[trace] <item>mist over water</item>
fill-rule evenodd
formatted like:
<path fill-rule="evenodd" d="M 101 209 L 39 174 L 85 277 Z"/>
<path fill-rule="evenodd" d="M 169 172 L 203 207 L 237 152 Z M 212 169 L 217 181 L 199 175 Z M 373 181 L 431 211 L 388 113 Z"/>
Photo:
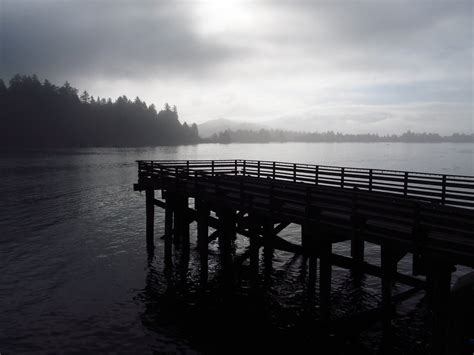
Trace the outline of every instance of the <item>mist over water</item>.
<path fill-rule="evenodd" d="M 253 327 L 262 326 L 270 327 L 277 334 L 293 334 L 292 329 L 300 330 L 302 317 L 317 311 L 317 298 L 314 305 L 308 305 L 302 260 L 284 252 L 275 252 L 273 271 L 267 275 L 269 285 L 259 303 L 248 302 L 249 289 L 243 266 L 242 281 L 236 285 L 232 298 L 235 302 L 230 308 L 219 294 L 211 290 L 218 287 L 219 258 L 217 244 L 210 243 L 210 290 L 203 296 L 198 289 L 199 263 L 197 251 L 192 249 L 188 268 L 180 269 L 179 252 L 174 253 L 176 269 L 165 272 L 162 257 L 163 214 L 161 209 L 156 210 L 155 240 L 157 245 L 154 256 L 147 255 L 145 244 L 145 196 L 133 191 L 132 185 L 137 179 L 136 159 L 260 159 L 343 166 L 404 170 L 449 174 L 474 175 L 474 144 L 329 143 L 285 143 L 281 144 L 233 144 L 225 145 L 205 144 L 190 146 L 127 149 L 103 148 L 72 149 L 13 152 L 0 152 L 0 353 L 102 352 L 137 353 L 155 351 L 208 351 L 198 337 L 211 339 L 220 326 L 225 327 L 226 317 L 217 314 L 220 309 L 228 310 L 229 319 L 242 320 L 244 316 L 255 316 Z M 380 286 L 378 279 L 367 276 L 358 290 L 346 286 L 352 282 L 349 272 L 333 267 L 333 315 L 337 316 L 377 306 Z M 395 337 L 404 338 L 406 343 L 423 342 L 423 316 L 415 307 L 420 298 L 415 298 L 402 308 Z M 368 348 L 377 348 L 380 330 L 373 329 L 361 337 L 361 343 Z M 209 333 L 199 329 L 201 311 L 217 322 Z M 299 228 L 291 226 L 282 233 L 283 237 L 299 242 Z M 246 343 L 249 335 L 243 331 L 229 335 L 236 343 Z M 378 263 L 378 248 L 368 247 L 369 262 Z M 245 240 L 238 238 L 237 255 L 245 246 Z M 339 245 L 334 251 L 343 255 L 346 251 L 344 245 Z M 408 270 L 406 262 L 402 262 L 400 268 Z M 191 242 L 195 243 L 195 234 L 192 229 Z M 305 340 L 311 342 L 309 332 Z"/>

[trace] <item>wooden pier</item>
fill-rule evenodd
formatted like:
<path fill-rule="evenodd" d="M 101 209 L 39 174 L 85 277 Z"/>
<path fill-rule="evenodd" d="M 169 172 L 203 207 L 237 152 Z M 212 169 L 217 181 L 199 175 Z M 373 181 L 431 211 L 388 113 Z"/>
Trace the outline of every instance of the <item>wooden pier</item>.
<path fill-rule="evenodd" d="M 135 191 L 146 191 L 147 246 L 152 248 L 154 244 L 154 206 L 165 208 L 165 259 L 170 261 L 173 244 L 179 244 L 185 251 L 190 249 L 189 224 L 196 220 L 202 282 L 208 278 L 208 242 L 218 238 L 223 265 L 232 266 L 231 247 L 237 233 L 250 239 L 250 246 L 247 255 L 252 269 L 258 272 L 260 247 L 264 247 L 264 263 L 271 266 L 273 249 L 278 249 L 304 255 L 309 259 L 310 274 L 316 283 L 317 263 L 319 258 L 319 287 L 321 318 L 323 322 L 331 322 L 331 274 L 333 265 L 349 269 L 358 274 L 364 273 L 380 277 L 382 285 L 381 315 L 385 322 L 389 322 L 396 302 L 405 295 L 392 295 L 392 284 L 396 281 L 413 287 L 407 294 L 420 289 L 425 290 L 429 297 L 434 315 L 433 336 L 433 350 L 442 355 L 445 351 L 446 325 L 452 273 L 458 265 L 474 268 L 474 177 L 382 170 L 247 160 L 220 160 L 138 161 L 138 183 L 134 185 Z M 364 258 L 364 241 L 381 245 L 381 266 L 370 264 Z M 291 243 L 278 235 L 290 224 L 301 225 L 301 244 Z M 350 240 L 351 257 L 332 254 L 332 244 Z M 408 254 L 412 255 L 412 276 L 397 272 L 397 263 Z M 155 190 L 161 190 L 161 199 L 155 198 Z M 209 227 L 216 229 L 210 236 Z"/>

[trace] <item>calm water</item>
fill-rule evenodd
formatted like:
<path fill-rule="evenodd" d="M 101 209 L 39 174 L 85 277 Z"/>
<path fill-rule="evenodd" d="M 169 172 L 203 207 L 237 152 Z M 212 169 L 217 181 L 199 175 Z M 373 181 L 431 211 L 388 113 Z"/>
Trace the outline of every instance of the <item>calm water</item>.
<path fill-rule="evenodd" d="M 162 262 L 162 214 L 158 209 L 156 232 L 157 249 L 154 255 L 147 255 L 144 243 L 144 197 L 131 189 L 137 175 L 135 159 L 260 159 L 457 174 L 473 175 L 474 146 L 470 144 L 251 144 L 207 145 L 130 149 L 78 149 L 13 153 L 0 152 L 0 353 L 110 352 L 130 353 L 210 351 L 209 342 L 214 341 L 219 350 L 226 346 L 234 350 L 245 349 L 248 340 L 258 338 L 253 330 L 262 333 L 264 327 L 277 337 L 269 338 L 284 347 L 295 338 L 301 344 L 312 344 L 314 335 L 311 321 L 318 312 L 317 303 L 308 302 L 304 261 L 282 251 L 275 254 L 273 271 L 265 273 L 261 295 L 252 295 L 246 279 L 246 263 L 241 270 L 241 280 L 229 295 L 219 292 L 218 247 L 211 243 L 209 288 L 203 291 L 198 286 L 198 258 L 193 249 L 188 268 L 179 267 L 179 251 L 175 256 L 175 269 L 165 272 Z M 334 268 L 333 293 L 334 317 L 342 316 L 361 309 L 368 309 L 379 304 L 379 279 L 367 277 L 354 289 L 348 272 Z M 395 349 L 423 348 L 423 313 L 419 304 L 420 297 L 415 298 L 402 308 L 395 324 Z M 357 343 L 369 353 L 380 348 L 380 329 L 374 326 L 355 339 L 334 337 L 341 344 L 341 352 Z M 282 235 L 298 241 L 298 227 L 292 225 Z M 378 248 L 368 247 L 371 262 L 378 263 Z M 246 240 L 237 239 L 237 254 L 244 249 Z M 345 246 L 340 245 L 335 252 L 346 253 Z M 203 316 L 209 328 L 203 330 Z"/>

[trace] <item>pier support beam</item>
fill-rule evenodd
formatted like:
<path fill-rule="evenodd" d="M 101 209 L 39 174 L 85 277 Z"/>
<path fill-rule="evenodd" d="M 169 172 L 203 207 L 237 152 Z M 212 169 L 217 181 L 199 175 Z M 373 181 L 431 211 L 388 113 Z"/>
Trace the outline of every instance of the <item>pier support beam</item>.
<path fill-rule="evenodd" d="M 275 248 L 274 244 L 273 223 L 270 219 L 265 219 L 262 223 L 262 230 L 264 247 L 263 254 L 264 270 L 264 274 L 268 282 L 270 280 L 270 276 L 272 271 L 272 267 L 273 259 Z"/>
<path fill-rule="evenodd" d="M 182 245 L 183 250 L 185 251 L 189 250 L 189 224 L 190 220 L 189 215 L 189 210 L 188 197 L 181 195 L 176 195 L 174 202 L 174 242 L 178 245 Z"/>
<path fill-rule="evenodd" d="M 330 307 L 331 285 L 331 279 L 332 267 L 331 263 L 332 245 L 330 241 L 331 240 L 323 239 L 320 242 L 318 247 L 320 256 L 320 302 L 321 318 L 323 322 L 328 322 L 330 319 Z"/>
<path fill-rule="evenodd" d="M 394 281 L 394 277 L 397 270 L 397 262 L 398 262 L 396 253 L 393 249 L 393 247 L 389 244 L 386 243 L 381 245 L 381 261 L 382 273 L 381 277 L 382 285 L 382 310 L 383 314 L 384 326 L 387 330 L 390 326 L 391 320 L 394 312 L 394 307 L 392 301 L 392 285 Z"/>
<path fill-rule="evenodd" d="M 317 276 L 317 253 L 315 239 L 317 236 L 313 234 L 317 233 L 317 226 L 307 223 L 301 225 L 301 229 L 302 237 L 301 241 L 303 250 L 303 255 L 308 258 L 309 262 L 308 269 L 308 285 L 309 289 L 310 297 L 314 296 L 316 284 Z"/>
<path fill-rule="evenodd" d="M 153 189 L 147 189 L 145 193 L 146 195 L 146 243 L 148 249 L 154 249 L 154 198 L 155 194 Z"/>
<path fill-rule="evenodd" d="M 249 255 L 251 272 L 253 276 L 258 275 L 259 271 L 259 254 L 260 244 L 258 238 L 259 237 L 255 234 L 251 239 L 250 237 L 250 257 Z"/>
<path fill-rule="evenodd" d="M 260 247 L 261 247 L 260 232 L 260 225 L 257 218 L 254 215 L 250 214 L 248 218 L 249 242 L 250 243 L 249 247 L 250 277 L 251 285 L 253 289 L 257 289 L 258 285 L 259 275 Z"/>
<path fill-rule="evenodd" d="M 432 260 L 430 263 L 429 272 L 431 280 L 432 294 L 433 323 L 432 342 L 432 354 L 439 355 L 446 354 L 447 346 L 447 332 L 449 305 L 451 282 L 451 274 L 454 270 L 453 266 L 442 261 Z"/>
<path fill-rule="evenodd" d="M 208 245 L 209 223 L 210 208 L 205 202 L 199 199 L 196 199 L 195 204 L 197 215 L 197 228 L 198 248 L 200 256 L 200 267 L 201 271 L 200 275 L 202 284 L 206 283 L 208 279 Z"/>
<path fill-rule="evenodd" d="M 221 260 L 223 268 L 225 273 L 231 268 L 232 264 L 232 243 L 236 236 L 236 214 L 234 210 L 227 208 L 219 208 L 217 214 L 219 221 L 219 227 L 220 231 L 219 236 L 219 246 L 221 254 Z"/>
<path fill-rule="evenodd" d="M 165 262 L 170 264 L 172 260 L 172 249 L 173 227 L 173 216 L 174 202 L 172 197 L 167 191 L 163 196 L 165 199 L 165 232 L 164 236 L 165 244 Z"/>
<path fill-rule="evenodd" d="M 358 232 L 356 232 L 351 241 L 351 256 L 354 262 L 353 266 L 354 265 L 352 270 L 355 276 L 361 276 L 362 274 L 362 265 L 364 261 L 364 241 L 361 237 Z"/>

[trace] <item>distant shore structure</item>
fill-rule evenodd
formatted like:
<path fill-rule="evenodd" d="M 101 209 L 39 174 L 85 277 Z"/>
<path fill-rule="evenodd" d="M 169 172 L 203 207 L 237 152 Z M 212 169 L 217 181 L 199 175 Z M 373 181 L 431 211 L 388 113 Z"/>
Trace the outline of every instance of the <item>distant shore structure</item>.
<path fill-rule="evenodd" d="M 302 164 L 271 161 L 243 160 L 138 160 L 138 180 L 133 189 L 146 192 L 146 235 L 148 248 L 154 248 L 154 207 L 159 206 L 165 209 L 165 261 L 170 263 L 173 242 L 189 253 L 190 243 L 190 223 L 197 221 L 197 240 L 200 257 L 201 282 L 206 283 L 208 276 L 208 243 L 218 237 L 223 270 L 231 278 L 233 261 L 232 245 L 237 233 L 249 239 L 249 247 L 245 257 L 249 259 L 252 272 L 258 276 L 261 246 L 263 250 L 264 267 L 271 268 L 274 249 L 278 249 L 304 255 L 308 260 L 310 286 L 315 288 L 319 261 L 319 293 L 321 322 L 331 325 L 336 321 L 331 315 L 331 272 L 333 265 L 351 270 L 356 275 L 368 274 L 380 277 L 382 285 L 381 306 L 366 315 L 383 321 L 384 329 L 389 329 L 396 305 L 419 291 L 425 291 L 434 315 L 432 346 L 433 354 L 446 354 L 448 311 L 452 273 L 457 265 L 474 268 L 474 176 L 466 176 Z M 381 265 L 373 265 L 364 260 L 364 242 L 380 245 Z M 292 243 L 277 235 L 290 224 L 301 225 L 301 244 Z M 409 253 L 412 257 L 412 276 L 398 272 L 397 263 Z M 350 241 L 350 258 L 332 253 L 332 244 Z M 397 295 L 392 295 L 392 285 L 395 281 L 410 286 L 409 290 Z M 162 199 L 155 199 L 155 190 L 161 190 Z M 210 226 L 216 231 L 209 235 Z"/>

